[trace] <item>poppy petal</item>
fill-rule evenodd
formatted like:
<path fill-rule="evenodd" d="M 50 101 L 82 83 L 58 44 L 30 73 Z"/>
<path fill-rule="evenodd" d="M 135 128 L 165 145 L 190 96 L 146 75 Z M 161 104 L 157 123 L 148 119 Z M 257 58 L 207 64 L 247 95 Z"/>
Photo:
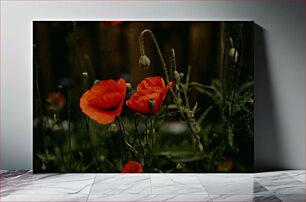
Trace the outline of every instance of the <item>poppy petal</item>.
<path fill-rule="evenodd" d="M 80 107 L 83 112 L 91 118 L 99 123 L 103 124 L 107 124 L 113 122 L 116 116 L 120 115 L 126 94 L 126 83 L 124 79 L 119 79 L 119 81 L 110 80 L 106 80 L 102 81 L 95 85 L 89 90 L 85 92 L 82 96 L 80 100 Z"/>
<path fill-rule="evenodd" d="M 122 96 L 119 92 L 107 93 L 105 93 L 102 97 L 101 95 L 99 96 L 90 92 L 90 95 L 88 101 L 89 104 L 98 108 L 105 109 L 114 108 L 118 106 L 121 102 L 122 98 Z"/>
<path fill-rule="evenodd" d="M 137 91 L 142 90 L 143 90 L 153 87 L 161 87 L 161 88 L 165 87 L 165 85 L 164 81 L 162 77 L 156 76 L 158 77 L 150 77 L 146 78 L 142 81 L 141 82 L 137 87 Z"/>
<path fill-rule="evenodd" d="M 142 167 L 140 163 L 136 161 L 131 161 L 131 160 L 127 162 L 123 167 L 121 171 L 121 173 L 141 173 L 142 171 Z"/>
<path fill-rule="evenodd" d="M 114 112 L 116 110 L 110 111 L 106 111 L 93 106 L 90 104 L 88 104 L 88 100 L 90 97 L 91 93 L 90 91 L 86 91 L 81 98 L 80 103 L 80 107 L 84 113 L 94 120 L 98 122 L 98 123 L 105 124 L 110 123 L 115 119 L 116 115 Z"/>

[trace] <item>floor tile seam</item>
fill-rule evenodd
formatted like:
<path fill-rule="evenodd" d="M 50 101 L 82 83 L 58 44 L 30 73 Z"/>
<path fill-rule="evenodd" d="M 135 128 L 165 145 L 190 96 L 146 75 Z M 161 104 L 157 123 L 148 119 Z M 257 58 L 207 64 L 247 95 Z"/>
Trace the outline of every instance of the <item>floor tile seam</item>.
<path fill-rule="evenodd" d="M 200 176 L 196 176 L 196 177 L 198 180 L 200 184 L 203 188 L 208 196 L 210 202 L 211 200 L 213 202 L 213 199 L 210 194 L 207 190 L 206 188 L 202 183 L 199 177 Z"/>
<path fill-rule="evenodd" d="M 90 196 L 91 192 L 96 180 L 97 174 L 96 174 L 93 181 L 92 186 L 90 188 L 89 192 L 87 196 L 86 201 L 87 202 Z"/>
<path fill-rule="evenodd" d="M 269 192 L 275 197 L 281 201 L 282 201 L 277 195 L 277 193 L 275 193 L 266 186 L 262 184 L 258 181 L 257 181 L 260 185 L 267 189 L 268 193 Z M 289 195 L 290 195 L 290 194 L 289 193 Z"/>

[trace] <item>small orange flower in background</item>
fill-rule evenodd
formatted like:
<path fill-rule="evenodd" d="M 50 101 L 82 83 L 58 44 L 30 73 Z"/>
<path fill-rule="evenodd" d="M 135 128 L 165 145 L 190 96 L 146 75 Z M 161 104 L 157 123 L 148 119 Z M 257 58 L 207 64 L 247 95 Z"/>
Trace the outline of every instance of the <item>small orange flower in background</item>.
<path fill-rule="evenodd" d="M 124 166 L 121 171 L 121 173 L 141 173 L 142 171 L 142 167 L 140 163 L 136 161 L 131 161 L 131 160 L 127 162 Z"/>
<path fill-rule="evenodd" d="M 115 20 L 111 21 L 104 21 L 105 23 L 113 25 L 119 25 L 123 23 L 123 21 L 118 20 Z"/>
<path fill-rule="evenodd" d="M 233 162 L 230 160 L 229 159 L 225 160 L 221 165 L 220 163 L 217 167 L 217 171 L 220 172 L 228 172 L 232 170 L 233 168 Z"/>
<path fill-rule="evenodd" d="M 117 116 L 119 116 L 122 110 L 123 103 L 126 96 L 126 81 L 123 79 L 119 79 L 118 81 L 112 80 L 103 80 L 97 83 L 89 90 L 85 92 L 82 96 L 80 100 L 80 107 L 83 112 L 91 118 L 99 123 L 103 124 L 107 124 L 113 122 Z"/>
<path fill-rule="evenodd" d="M 156 76 L 158 77 L 149 77 L 143 80 L 137 87 L 137 91 L 130 99 L 126 101 L 126 105 L 133 110 L 134 110 L 140 113 L 145 114 L 152 113 L 150 114 L 156 115 L 161 107 L 162 103 L 165 98 L 167 93 L 170 86 L 165 86 L 165 83 L 162 77 Z M 150 102 L 152 102 L 153 100 L 153 106 L 150 106 Z"/>
<path fill-rule="evenodd" d="M 60 111 L 64 106 L 66 101 L 64 96 L 59 92 L 51 92 L 49 93 L 48 94 L 46 100 L 47 108 L 50 110 L 56 111 Z"/>

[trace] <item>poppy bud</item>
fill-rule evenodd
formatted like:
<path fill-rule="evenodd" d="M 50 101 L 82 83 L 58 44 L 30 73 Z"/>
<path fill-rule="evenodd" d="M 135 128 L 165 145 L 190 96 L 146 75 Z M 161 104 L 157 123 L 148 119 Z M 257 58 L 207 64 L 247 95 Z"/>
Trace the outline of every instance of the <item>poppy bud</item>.
<path fill-rule="evenodd" d="M 150 66 L 150 60 L 146 55 L 142 55 L 141 57 L 140 55 L 139 62 L 140 66 L 145 69 L 149 68 Z"/>
<path fill-rule="evenodd" d="M 118 132 L 118 129 L 115 123 L 112 123 L 109 127 L 109 131 L 112 133 L 114 133 Z"/>
<path fill-rule="evenodd" d="M 132 86 L 131 83 L 126 83 L 126 88 L 128 91 L 132 90 Z"/>
<path fill-rule="evenodd" d="M 231 48 L 229 51 L 230 58 L 231 57 L 235 57 L 234 60 L 234 62 L 237 62 L 238 60 L 238 52 L 235 48 Z"/>
<path fill-rule="evenodd" d="M 198 148 L 201 153 L 204 149 L 203 145 L 201 144 L 203 143 L 199 143 Z"/>
<path fill-rule="evenodd" d="M 85 79 L 86 78 L 88 77 L 88 73 L 87 72 L 83 72 L 82 75 Z"/>
<path fill-rule="evenodd" d="M 180 73 L 179 75 L 178 71 L 174 71 L 173 74 L 173 78 L 174 76 L 175 81 L 179 81 L 180 79 Z"/>
<path fill-rule="evenodd" d="M 254 104 L 254 101 L 251 97 L 248 101 L 249 104 L 252 105 Z"/>
<path fill-rule="evenodd" d="M 179 162 L 178 164 L 177 162 L 176 168 L 177 170 L 181 170 L 185 168 L 183 167 L 186 167 L 185 163 L 181 162 Z"/>
<path fill-rule="evenodd" d="M 187 117 L 190 119 L 194 117 L 194 113 L 192 111 L 188 111 L 187 113 Z"/>
<path fill-rule="evenodd" d="M 150 99 L 149 102 L 150 109 L 154 109 L 153 108 L 155 104 L 155 100 L 154 99 Z"/>
<path fill-rule="evenodd" d="M 95 80 L 94 83 L 94 85 L 98 83 L 99 82 L 101 81 L 99 80 Z"/>
<path fill-rule="evenodd" d="M 179 73 L 179 74 L 181 80 L 184 76 L 184 73 Z"/>

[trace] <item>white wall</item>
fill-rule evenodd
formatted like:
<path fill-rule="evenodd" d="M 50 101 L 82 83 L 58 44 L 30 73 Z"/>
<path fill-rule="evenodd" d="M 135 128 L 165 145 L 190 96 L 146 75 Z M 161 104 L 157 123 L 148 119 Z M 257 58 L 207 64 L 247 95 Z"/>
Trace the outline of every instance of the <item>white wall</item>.
<path fill-rule="evenodd" d="M 61 20 L 59 19 L 74 20 L 78 19 L 87 20 L 120 19 L 143 20 L 165 20 L 169 19 L 176 20 L 254 20 L 257 25 L 256 29 L 255 58 L 255 76 L 256 82 L 255 91 L 256 95 L 255 100 L 255 163 L 257 168 L 264 168 L 305 169 L 305 87 L 304 82 L 305 68 L 305 31 L 304 2 L 299 0 L 289 1 L 208 1 L 131 1 L 89 1 L 62 2 L 58 1 L 0 1 L 1 5 L 1 146 L 1 169 L 32 169 L 32 48 L 32 20 L 36 19 Z"/>

